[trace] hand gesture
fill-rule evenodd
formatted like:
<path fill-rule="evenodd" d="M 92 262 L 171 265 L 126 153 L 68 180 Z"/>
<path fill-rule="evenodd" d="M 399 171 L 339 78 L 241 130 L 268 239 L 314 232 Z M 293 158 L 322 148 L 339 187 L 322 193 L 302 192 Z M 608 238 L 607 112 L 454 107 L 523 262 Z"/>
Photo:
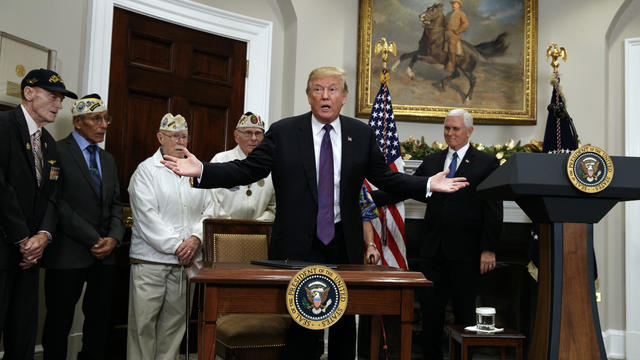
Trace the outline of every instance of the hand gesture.
<path fill-rule="evenodd" d="M 191 153 L 184 147 L 183 151 L 186 157 L 187 158 L 179 158 L 168 155 L 164 155 L 164 159 L 160 162 L 176 174 L 181 176 L 194 177 L 200 177 L 202 172 L 202 163 Z"/>
<path fill-rule="evenodd" d="M 469 185 L 469 184 L 464 177 L 447 178 L 446 176 L 449 172 L 449 168 L 443 171 L 436 174 L 430 178 L 430 189 L 432 192 L 436 192 L 451 193 L 456 191 Z"/>
<path fill-rule="evenodd" d="M 93 256 L 101 260 L 105 258 L 110 254 L 117 244 L 117 240 L 111 237 L 99 237 L 98 241 L 90 250 Z"/>

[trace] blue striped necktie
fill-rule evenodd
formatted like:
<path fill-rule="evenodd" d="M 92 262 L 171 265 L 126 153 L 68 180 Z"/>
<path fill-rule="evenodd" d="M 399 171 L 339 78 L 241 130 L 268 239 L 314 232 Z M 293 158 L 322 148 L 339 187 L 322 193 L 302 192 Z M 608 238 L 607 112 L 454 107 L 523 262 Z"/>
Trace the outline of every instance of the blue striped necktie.
<path fill-rule="evenodd" d="M 446 177 L 449 178 L 453 178 L 457 168 L 457 161 L 458 155 L 457 157 L 457 152 L 454 152 L 452 156 L 452 158 L 451 162 L 449 166 L 449 172 Z"/>
<path fill-rule="evenodd" d="M 102 196 L 102 183 L 100 174 L 98 168 L 96 156 L 96 152 L 98 151 L 97 145 L 93 144 L 86 147 L 90 155 L 89 166 L 89 170 L 92 177 L 96 186 L 97 191 L 101 199 Z"/>

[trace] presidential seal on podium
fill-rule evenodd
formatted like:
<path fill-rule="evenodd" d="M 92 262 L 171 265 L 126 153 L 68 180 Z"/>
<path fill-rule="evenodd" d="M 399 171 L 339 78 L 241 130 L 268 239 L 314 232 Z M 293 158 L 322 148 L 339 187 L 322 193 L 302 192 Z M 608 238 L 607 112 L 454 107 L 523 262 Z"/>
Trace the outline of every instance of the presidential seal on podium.
<path fill-rule="evenodd" d="M 313 265 L 301 269 L 291 280 L 287 288 L 286 299 L 286 306 L 293 320 L 300 325 L 309 329 L 324 329 L 336 323 L 345 312 L 348 299 L 346 284 L 340 275 L 334 270 L 322 265 Z"/>
<path fill-rule="evenodd" d="M 608 154 L 600 148 L 592 145 L 584 145 L 570 154 L 567 163 L 567 174 L 571 183 L 579 190 L 588 193 L 594 193 L 602 191 L 611 183 L 614 172 L 613 162 Z"/>

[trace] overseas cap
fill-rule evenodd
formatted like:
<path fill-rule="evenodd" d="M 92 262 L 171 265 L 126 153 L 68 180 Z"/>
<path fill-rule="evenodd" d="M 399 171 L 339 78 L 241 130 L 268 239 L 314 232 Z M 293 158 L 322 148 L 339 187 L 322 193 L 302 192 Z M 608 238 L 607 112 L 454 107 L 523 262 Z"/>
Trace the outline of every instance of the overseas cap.
<path fill-rule="evenodd" d="M 105 106 L 103 101 L 99 95 L 94 93 L 92 94 L 86 95 L 80 99 L 75 101 L 72 105 L 71 112 L 73 116 L 83 115 L 91 113 L 97 113 L 107 111 L 107 107 Z"/>
<path fill-rule="evenodd" d="M 261 128 L 264 132 L 265 128 L 264 123 L 259 115 L 254 114 L 251 112 L 247 112 L 242 115 L 235 129 L 246 128 Z"/>
<path fill-rule="evenodd" d="M 159 130 L 166 131 L 174 132 L 183 131 L 187 131 L 188 127 L 186 119 L 182 116 L 178 114 L 174 116 L 170 113 L 166 113 L 162 118 Z"/>

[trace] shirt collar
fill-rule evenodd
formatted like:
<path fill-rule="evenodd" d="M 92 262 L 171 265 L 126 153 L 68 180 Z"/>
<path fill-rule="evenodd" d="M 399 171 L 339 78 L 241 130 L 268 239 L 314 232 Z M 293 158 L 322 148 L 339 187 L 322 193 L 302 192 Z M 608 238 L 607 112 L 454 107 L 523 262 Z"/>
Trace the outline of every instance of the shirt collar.
<path fill-rule="evenodd" d="M 463 159 L 466 154 L 466 153 L 469 148 L 470 144 L 468 143 L 461 148 L 457 151 L 452 150 L 449 146 L 447 157 L 450 158 L 452 157 L 454 152 L 456 152 L 458 157 L 458 159 Z"/>
<path fill-rule="evenodd" d="M 89 142 L 76 131 L 75 130 L 71 133 L 74 138 L 77 144 L 79 145 L 80 149 L 84 151 L 89 145 L 92 145 Z"/>
<path fill-rule="evenodd" d="M 29 134 L 31 137 L 37 130 L 41 129 L 41 128 L 37 126 L 36 122 L 34 120 L 22 104 L 21 107 L 24 117 L 25 117 L 28 128 Z"/>
<path fill-rule="evenodd" d="M 312 114 L 311 122 L 313 134 L 318 134 L 322 131 L 325 124 L 321 122 Z M 330 123 L 330 124 L 336 132 L 336 134 L 340 135 L 341 133 L 341 126 L 340 117 L 338 116 L 335 120 Z"/>

